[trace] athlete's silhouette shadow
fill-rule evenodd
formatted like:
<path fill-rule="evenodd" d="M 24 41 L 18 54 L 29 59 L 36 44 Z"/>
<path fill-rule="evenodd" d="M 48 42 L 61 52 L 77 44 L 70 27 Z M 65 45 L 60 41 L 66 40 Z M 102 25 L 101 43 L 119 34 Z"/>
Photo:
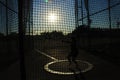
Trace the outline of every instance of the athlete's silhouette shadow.
<path fill-rule="evenodd" d="M 70 44 L 71 44 L 70 48 L 71 47 L 70 51 L 71 50 L 67 57 L 69 64 L 69 70 L 73 72 L 74 74 L 75 80 L 86 80 L 76 60 L 76 59 L 79 53 L 79 49 L 78 45 L 79 39 L 78 40 L 79 32 L 79 28 L 76 28 L 72 33 L 71 40 Z M 75 67 L 71 68 L 71 65 L 72 67 L 75 63 Z M 79 70 L 79 73 L 76 73 L 78 72 Z M 77 69 L 77 72 L 76 71 Z"/>
<path fill-rule="evenodd" d="M 75 42 L 77 42 L 75 37 L 73 35 L 71 39 L 72 40 L 71 43 L 71 51 L 68 55 L 68 57 L 67 57 L 69 62 L 69 66 L 71 66 L 72 62 L 75 63 L 75 64 L 77 68 L 78 64 L 76 60 L 76 56 L 77 57 L 79 52 L 78 51 L 77 43 Z"/>

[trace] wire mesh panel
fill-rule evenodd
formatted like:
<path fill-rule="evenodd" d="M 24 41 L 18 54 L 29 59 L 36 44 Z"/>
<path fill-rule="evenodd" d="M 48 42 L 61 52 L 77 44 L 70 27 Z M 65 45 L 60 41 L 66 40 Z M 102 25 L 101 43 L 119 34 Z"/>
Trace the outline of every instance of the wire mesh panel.
<path fill-rule="evenodd" d="M 18 60 L 18 57 L 20 57 L 21 73 L 21 79 L 34 80 L 61 80 L 65 79 L 74 80 L 78 80 L 80 79 L 85 80 L 83 73 L 88 71 L 92 69 L 93 65 L 87 61 L 93 62 L 96 65 L 100 64 L 104 62 L 103 60 L 97 61 L 96 57 L 90 56 L 94 54 L 101 57 L 111 62 L 119 64 L 120 62 L 120 56 L 119 52 L 120 38 L 120 1 L 118 0 L 0 0 L 0 54 L 1 52 L 0 60 L 3 64 L 1 69 L 8 67 L 12 63 Z M 93 73 L 99 73 L 96 69 Z M 102 80 L 108 79 L 108 77 L 104 79 L 102 75 Z M 91 76 L 86 76 L 92 80 Z M 97 79 L 95 75 L 92 79 Z M 71 65 L 71 61 L 74 63 Z M 72 56 L 72 59 L 69 57 Z M 73 53 L 72 55 L 69 53 Z M 76 54 L 80 53 L 80 55 Z M 102 70 L 97 70 L 100 71 Z"/>
<path fill-rule="evenodd" d="M 51 32 L 56 30 L 57 31 L 64 31 L 63 33 L 65 33 L 63 34 L 69 33 L 73 30 L 75 23 L 74 7 L 74 1 L 72 0 L 69 1 L 65 0 L 60 1 L 58 0 L 53 0 L 46 2 L 44 1 L 46 0 L 34 0 L 33 3 L 33 21 L 34 19 L 33 23 L 35 24 L 33 24 L 35 29 L 34 30 L 34 35 L 40 34 L 39 35 L 43 32 Z M 66 3 L 70 2 L 69 3 L 69 4 Z M 66 29 L 69 28 L 68 30 Z M 65 31 L 63 30 L 67 30 Z"/>
<path fill-rule="evenodd" d="M 116 35 L 119 35 L 119 24 L 120 8 L 119 10 L 120 5 L 120 1 L 118 0 L 97 0 L 99 1 L 93 0 L 79 0 L 78 3 L 78 22 L 80 26 L 84 24 L 84 25 L 90 26 L 90 29 L 86 28 L 86 26 L 84 27 L 83 32 L 81 30 L 80 34 L 81 34 L 80 38 L 80 42 L 81 42 L 80 46 L 88 49 L 88 47 L 91 49 L 87 50 L 92 52 L 90 53 L 97 55 L 101 56 L 101 57 L 111 61 L 111 58 L 113 62 L 119 62 L 120 60 L 118 60 L 117 56 L 118 56 L 117 52 L 116 52 L 118 48 L 117 45 L 113 47 L 113 44 L 119 44 L 119 37 Z M 88 17 L 91 21 L 90 20 L 91 24 L 89 25 L 88 24 Z M 113 61 L 112 56 L 116 57 L 116 60 L 114 60 Z M 116 53 L 117 54 L 113 55 L 115 51 Z M 90 46 L 86 46 L 86 42 L 88 45 Z M 89 15 L 88 13 L 89 11 Z M 80 29 L 82 30 L 82 28 Z M 85 34 L 86 32 L 86 36 Z"/>
<path fill-rule="evenodd" d="M 120 8 L 119 10 L 120 5 L 120 1 L 118 0 L 114 1 L 114 2 L 111 0 L 110 5 L 114 7 L 111 8 L 111 22 L 112 28 L 120 28 L 120 12 L 119 14 Z"/>
<path fill-rule="evenodd" d="M 6 33 L 6 26 L 5 28 L 6 24 L 6 20 L 5 15 L 6 17 L 5 13 L 6 15 L 6 9 L 1 3 L 0 5 L 1 9 L 0 10 L 1 15 L 0 16 L 0 23 L 1 21 L 0 28 L 1 26 L 0 32 L 6 34 L 5 31 Z M 2 14 L 3 13 L 5 14 Z M 3 28 L 3 26 L 4 26 L 4 27 Z"/>
<path fill-rule="evenodd" d="M 36 77 L 45 80 L 46 80 L 51 76 L 46 77 L 45 75 L 50 73 L 46 70 L 50 70 L 49 69 L 45 70 L 45 64 L 49 63 L 51 61 L 61 60 L 65 60 L 69 51 L 70 45 L 70 43 L 62 42 L 66 40 L 69 42 L 71 40 L 69 36 L 73 30 L 74 30 L 76 26 L 75 17 L 75 1 L 73 0 L 33 0 L 33 28 L 34 44 L 35 50 L 40 54 L 41 60 L 39 60 L 41 64 L 36 63 L 35 65 L 37 64 L 42 66 L 41 68 L 37 68 L 32 71 L 35 73 L 31 73 L 31 75 L 36 74 L 34 75 L 38 76 Z M 64 71 L 63 71 L 64 69 L 66 73 L 69 72 L 66 65 L 66 67 L 60 64 L 58 67 L 60 71 L 62 70 L 64 76 Z M 61 73 L 58 70 L 57 74 Z M 44 70 L 47 71 L 47 73 L 45 72 L 44 71 Z M 63 79 L 64 77 L 63 78 L 59 78 L 59 79 Z M 52 63 L 49 67 L 52 65 L 53 65 Z M 28 78 L 32 78 L 34 77 L 30 77 Z M 67 61 L 64 63 L 66 64 Z M 42 60 L 43 58 L 44 60 L 44 61 Z M 29 69 L 28 72 L 30 72 Z M 41 75 L 39 76 L 36 75 Z M 56 66 L 56 63 L 55 64 Z M 56 67 L 57 69 L 57 66 Z M 36 72 L 37 71 L 39 72 Z"/>
<path fill-rule="evenodd" d="M 33 3 L 33 24 L 34 28 L 33 30 L 33 34 L 39 37 L 39 39 L 37 44 L 34 45 L 39 45 L 40 48 L 40 44 L 42 47 L 42 44 L 39 40 L 46 41 L 44 40 L 50 41 L 50 39 L 53 40 L 57 38 L 63 38 L 65 34 L 66 35 L 74 30 L 75 26 L 75 13 L 74 0 L 52 0 L 48 1 L 42 0 L 34 0 Z M 44 38 L 45 39 L 40 39 L 40 38 Z M 45 41 L 44 43 L 46 43 Z M 56 45 L 58 45 L 57 43 Z"/>
<path fill-rule="evenodd" d="M 19 56 L 18 51 L 18 7 L 17 0 L 0 0 L 0 54 L 1 52 L 0 61 L 2 62 L 0 62 L 2 65 L 0 69 L 5 70 L 1 68 L 4 68 L 2 67 L 6 68 L 12 63 L 16 61 L 18 58 L 18 54 Z"/>
<path fill-rule="evenodd" d="M 41 77 L 41 79 L 49 79 L 44 76 L 45 74 L 48 75 L 50 74 L 48 73 L 43 71 L 45 70 L 51 73 L 58 74 L 70 74 L 66 72 L 69 72 L 68 67 L 66 67 L 66 66 L 67 61 L 65 61 L 68 54 L 71 50 L 70 47 L 71 39 L 70 37 L 73 31 L 74 32 L 77 28 L 78 30 L 77 38 L 78 40 L 78 45 L 79 49 L 85 49 L 83 50 L 93 53 L 91 54 L 96 54 L 99 56 L 103 55 L 105 56 L 113 54 L 111 52 L 110 54 L 111 44 L 115 44 L 115 42 L 119 39 L 111 39 L 110 34 L 114 34 L 109 30 L 114 27 L 112 26 L 111 26 L 114 20 L 112 18 L 112 10 L 116 3 L 118 7 L 119 2 L 119 0 L 117 4 L 116 2 L 112 4 L 108 1 L 103 0 L 95 1 L 97 0 L 33 0 L 33 27 L 34 45 L 35 49 L 39 54 L 36 53 L 37 56 L 39 56 L 37 59 L 39 60 L 41 64 L 37 63 L 34 65 L 44 66 L 44 68 L 38 68 L 38 67 L 32 71 L 31 75 L 34 73 L 38 78 Z M 118 11 L 116 14 L 120 15 L 119 14 L 119 9 L 114 11 Z M 63 73 L 59 72 L 59 70 L 64 70 L 64 72 Z M 55 61 L 49 63 L 50 60 Z M 64 62 L 65 64 L 65 65 L 61 66 Z M 38 74 L 39 72 L 40 76 L 37 76 Z M 54 71 L 54 70 L 58 70 L 58 71 Z M 27 78 L 31 78 L 33 77 L 29 77 Z M 79 24 L 78 25 L 78 26 L 75 25 Z M 59 63 L 58 64 L 58 65 L 55 64 Z M 41 58 L 40 60 L 39 57 Z M 29 74 L 29 69 L 28 72 Z M 54 64 L 54 68 L 53 66 Z"/>

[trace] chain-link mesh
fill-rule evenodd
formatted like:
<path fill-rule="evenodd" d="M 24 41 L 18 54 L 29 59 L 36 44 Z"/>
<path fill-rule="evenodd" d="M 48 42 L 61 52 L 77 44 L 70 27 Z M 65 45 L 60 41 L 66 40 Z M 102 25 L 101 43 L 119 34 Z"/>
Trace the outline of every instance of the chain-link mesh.
<path fill-rule="evenodd" d="M 17 55 L 19 55 L 18 52 L 18 7 L 17 0 L 0 0 L 0 54 L 1 52 L 0 60 L 2 64 L 3 62 L 2 66 L 5 68 L 9 65 L 17 60 L 19 56 Z M 5 69 L 2 69 L 1 67 L 0 71 L 1 69 L 3 70 Z"/>
<path fill-rule="evenodd" d="M 78 45 L 77 45 L 80 50 L 82 49 L 91 53 L 102 57 L 106 59 L 117 63 L 118 64 L 120 60 L 119 61 L 120 55 L 116 52 L 118 51 L 119 53 L 119 47 L 120 41 L 119 43 L 120 38 L 119 37 L 120 33 L 119 27 L 120 29 L 120 1 L 118 0 L 24 0 L 20 7 L 22 8 L 22 14 L 18 9 L 18 0 L 0 0 L 0 54 L 1 52 L 0 61 L 3 63 L 7 63 L 4 66 L 8 65 L 14 62 L 18 59 L 19 55 L 19 50 L 22 50 L 20 47 L 23 47 L 23 53 L 31 56 L 32 54 L 32 57 L 25 57 L 27 64 L 26 62 L 26 67 L 30 65 L 31 67 L 28 69 L 26 71 L 28 75 L 33 75 L 34 73 L 37 75 L 42 75 L 39 77 L 47 78 L 42 76 L 43 75 L 42 73 L 36 74 L 36 73 L 40 72 L 40 68 L 35 69 L 33 64 L 32 66 L 31 64 L 33 57 L 37 58 L 37 60 L 42 60 L 43 62 L 40 66 L 42 65 L 43 68 L 43 64 L 46 60 L 49 61 L 49 57 L 52 59 L 57 60 L 64 60 L 70 51 L 70 47 L 72 32 L 74 32 L 77 28 L 79 31 L 77 37 L 78 41 Z M 42 59 L 38 59 L 38 56 L 43 54 L 36 55 L 38 54 L 33 55 L 31 50 L 36 49 L 45 52 L 45 56 L 47 55 L 48 58 L 43 61 Z M 27 76 L 28 80 L 32 79 L 30 78 L 36 78 L 33 76 Z M 17 16 L 20 12 L 22 15 L 22 17 Z M 19 41 L 23 39 L 23 42 L 19 42 Z M 88 1 L 88 4 L 84 3 Z M 35 63 L 36 66 L 39 63 Z M 64 68 L 65 67 L 61 67 L 60 69 Z M 31 52 L 31 53 L 28 53 L 28 51 Z M 18 23 L 21 22 L 23 23 Z M 32 71 L 33 73 L 30 72 Z"/>

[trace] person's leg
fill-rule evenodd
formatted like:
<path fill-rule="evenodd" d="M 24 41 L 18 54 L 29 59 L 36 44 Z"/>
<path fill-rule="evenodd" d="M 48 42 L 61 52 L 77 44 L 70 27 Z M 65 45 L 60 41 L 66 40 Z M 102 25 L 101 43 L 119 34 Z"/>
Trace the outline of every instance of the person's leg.
<path fill-rule="evenodd" d="M 68 58 L 69 66 L 70 66 L 72 62 L 71 59 L 71 55 L 68 55 L 67 60 Z"/>
<path fill-rule="evenodd" d="M 76 66 L 77 68 L 78 66 L 78 62 L 77 64 L 76 57 L 74 55 L 72 58 L 72 62 L 74 62 Z"/>

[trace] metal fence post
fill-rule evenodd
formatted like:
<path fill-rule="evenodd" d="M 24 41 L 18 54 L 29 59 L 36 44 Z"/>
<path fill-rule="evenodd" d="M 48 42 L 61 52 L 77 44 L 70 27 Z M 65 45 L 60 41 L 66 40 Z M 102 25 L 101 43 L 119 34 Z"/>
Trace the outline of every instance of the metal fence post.
<path fill-rule="evenodd" d="M 20 66 L 21 76 L 21 80 L 26 80 L 26 75 L 25 66 L 24 53 L 24 30 L 23 26 L 24 28 L 23 23 L 24 25 L 23 20 L 23 4 L 24 6 L 23 0 L 18 0 L 18 13 L 19 25 L 18 23 L 19 27 L 19 47 L 20 61 Z"/>
<path fill-rule="evenodd" d="M 111 9 L 110 4 L 110 0 L 108 0 L 108 5 L 109 17 L 109 27 L 111 30 Z"/>
<path fill-rule="evenodd" d="M 6 7 L 6 36 L 8 36 L 8 8 Z M 9 6 L 8 5 L 8 0 L 6 0 L 6 6 Z"/>

